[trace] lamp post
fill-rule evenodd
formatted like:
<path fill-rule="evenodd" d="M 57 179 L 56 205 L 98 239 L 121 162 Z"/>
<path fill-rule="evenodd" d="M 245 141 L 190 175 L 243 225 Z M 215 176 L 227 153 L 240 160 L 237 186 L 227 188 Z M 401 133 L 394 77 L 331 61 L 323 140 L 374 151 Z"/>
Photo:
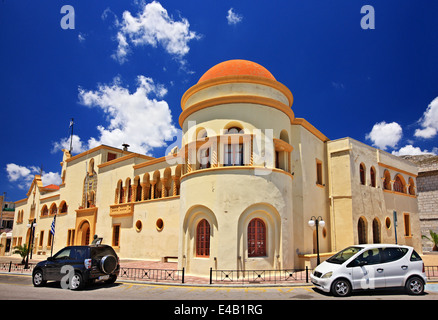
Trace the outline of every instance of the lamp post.
<path fill-rule="evenodd" d="M 29 260 L 29 252 L 32 256 L 32 252 L 31 252 L 33 245 L 33 241 L 35 229 L 36 223 L 36 219 L 34 219 L 28 226 L 30 229 L 30 235 L 29 239 L 28 250 L 25 262 L 25 266 L 24 269 L 28 269 L 30 267 L 28 266 Z"/>
<path fill-rule="evenodd" d="M 323 227 L 325 226 L 325 222 L 320 215 L 317 219 L 315 216 L 312 216 L 308 222 L 308 224 L 312 229 L 315 225 L 316 227 L 316 233 L 317 251 L 317 265 L 321 264 L 320 263 L 319 246 L 319 237 L 318 228 L 319 226 Z"/>

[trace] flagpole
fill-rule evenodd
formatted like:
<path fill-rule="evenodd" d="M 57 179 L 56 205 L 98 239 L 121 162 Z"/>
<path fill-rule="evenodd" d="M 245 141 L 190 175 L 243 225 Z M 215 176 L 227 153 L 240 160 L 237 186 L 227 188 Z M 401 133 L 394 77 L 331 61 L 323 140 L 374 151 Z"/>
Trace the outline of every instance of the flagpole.
<path fill-rule="evenodd" d="M 54 219 L 52 223 L 52 224 L 50 232 L 52 233 L 52 237 L 51 252 L 51 258 L 53 255 L 53 251 L 55 236 L 56 219 L 57 214 L 55 214 Z"/>
<path fill-rule="evenodd" d="M 73 131 L 74 120 L 72 117 L 70 123 L 71 130 L 71 134 L 70 149 L 70 156 L 72 153 L 72 147 Z"/>

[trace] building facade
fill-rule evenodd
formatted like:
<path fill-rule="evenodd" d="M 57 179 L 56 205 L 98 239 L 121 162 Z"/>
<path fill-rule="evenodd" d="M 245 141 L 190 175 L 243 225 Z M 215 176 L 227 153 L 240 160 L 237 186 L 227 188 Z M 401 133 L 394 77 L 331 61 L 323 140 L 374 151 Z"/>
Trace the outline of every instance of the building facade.
<path fill-rule="evenodd" d="M 430 238 L 430 230 L 438 234 L 438 156 L 430 154 L 426 155 L 404 156 L 403 158 L 412 162 L 418 167 L 417 188 L 417 193 L 419 212 L 420 225 L 422 234 Z M 429 239 L 422 239 L 423 249 L 425 251 L 433 251 L 434 244 Z"/>
<path fill-rule="evenodd" d="M 317 245 L 322 257 L 352 244 L 382 242 L 394 243 L 397 231 L 397 243 L 412 245 L 421 253 L 421 243 L 416 190 L 417 167 L 409 162 L 349 138 L 331 141 L 305 119 L 296 118 L 292 110 L 293 94 L 261 65 L 245 60 L 229 60 L 212 67 L 182 96 L 179 123 L 183 132 L 181 145 L 176 147 L 166 156 L 155 158 L 107 146 L 101 146 L 74 156 L 65 151 L 61 165 L 62 183 L 58 189 L 44 187 L 39 176 L 35 177 L 25 199 L 16 202 L 17 216 L 13 231 L 13 245 L 29 241 L 30 231 L 27 223 L 36 218 L 34 253 L 48 254 L 53 244 L 55 251 L 67 245 L 90 243 L 95 234 L 114 247 L 121 258 L 158 260 L 173 259 L 190 274 L 207 275 L 210 269 L 272 269 L 299 268 L 314 261 Z M 317 244 L 316 230 L 307 224 L 312 217 L 322 219 L 326 225 L 320 225 Z M 56 232 L 53 238 L 49 230 L 56 214 Z"/>

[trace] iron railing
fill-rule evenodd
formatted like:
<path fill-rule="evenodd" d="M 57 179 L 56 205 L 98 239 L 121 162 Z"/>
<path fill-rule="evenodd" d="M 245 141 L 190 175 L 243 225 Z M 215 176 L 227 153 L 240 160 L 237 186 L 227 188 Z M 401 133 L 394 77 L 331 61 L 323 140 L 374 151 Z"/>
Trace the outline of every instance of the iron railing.
<path fill-rule="evenodd" d="M 438 266 L 426 266 L 424 267 L 425 269 L 426 276 L 428 279 L 437 278 L 438 278 Z"/>
<path fill-rule="evenodd" d="M 292 282 L 304 282 L 309 283 L 312 270 L 306 267 L 305 269 L 262 270 L 214 270 L 210 267 L 210 284 L 218 283 L 225 284 L 269 284 L 283 282 L 283 283 Z M 163 282 L 176 282 L 185 283 L 185 269 L 178 270 L 172 269 L 159 269 L 133 268 L 121 267 L 119 274 L 120 279 L 140 281 Z M 0 271 L 26 273 L 32 273 L 35 264 L 29 263 L 26 269 L 24 264 L 9 261 L 11 262 L 0 262 Z M 427 280 L 438 280 L 438 266 L 424 266 Z"/>
<path fill-rule="evenodd" d="M 136 268 L 132 268 L 120 267 L 119 278 L 122 278 L 130 280 L 158 281 L 166 281 L 173 282 L 171 281 L 184 283 L 184 273 L 185 271 L 183 267 L 182 270 L 166 269 L 156 269 Z"/>
<path fill-rule="evenodd" d="M 273 270 L 214 270 L 210 267 L 210 284 L 217 283 L 237 283 L 259 284 L 266 283 L 266 284 L 282 282 L 291 282 L 304 281 L 308 284 L 310 274 L 312 270 L 306 267 L 305 269 L 295 269 Z"/>
<path fill-rule="evenodd" d="M 0 265 L 0 270 L 3 270 L 9 272 L 17 272 L 26 273 L 30 272 L 31 273 L 34 267 L 34 264 L 28 263 L 28 268 L 26 268 L 24 264 L 19 263 L 15 263 L 11 261 L 9 262 L 1 262 Z"/>

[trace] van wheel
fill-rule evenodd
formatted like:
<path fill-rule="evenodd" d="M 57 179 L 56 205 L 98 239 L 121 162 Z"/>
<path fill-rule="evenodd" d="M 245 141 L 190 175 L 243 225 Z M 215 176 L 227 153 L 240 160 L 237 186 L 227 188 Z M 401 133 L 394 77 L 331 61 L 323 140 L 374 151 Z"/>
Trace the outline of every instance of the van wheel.
<path fill-rule="evenodd" d="M 334 281 L 332 285 L 331 291 L 334 296 L 341 297 L 345 297 L 350 295 L 351 293 L 351 285 L 349 281 L 345 279 L 338 279 Z"/>
<path fill-rule="evenodd" d="M 422 279 L 419 277 L 415 276 L 410 278 L 409 278 L 406 283 L 405 288 L 408 294 L 415 295 L 420 295 L 424 293 L 424 283 Z"/>

